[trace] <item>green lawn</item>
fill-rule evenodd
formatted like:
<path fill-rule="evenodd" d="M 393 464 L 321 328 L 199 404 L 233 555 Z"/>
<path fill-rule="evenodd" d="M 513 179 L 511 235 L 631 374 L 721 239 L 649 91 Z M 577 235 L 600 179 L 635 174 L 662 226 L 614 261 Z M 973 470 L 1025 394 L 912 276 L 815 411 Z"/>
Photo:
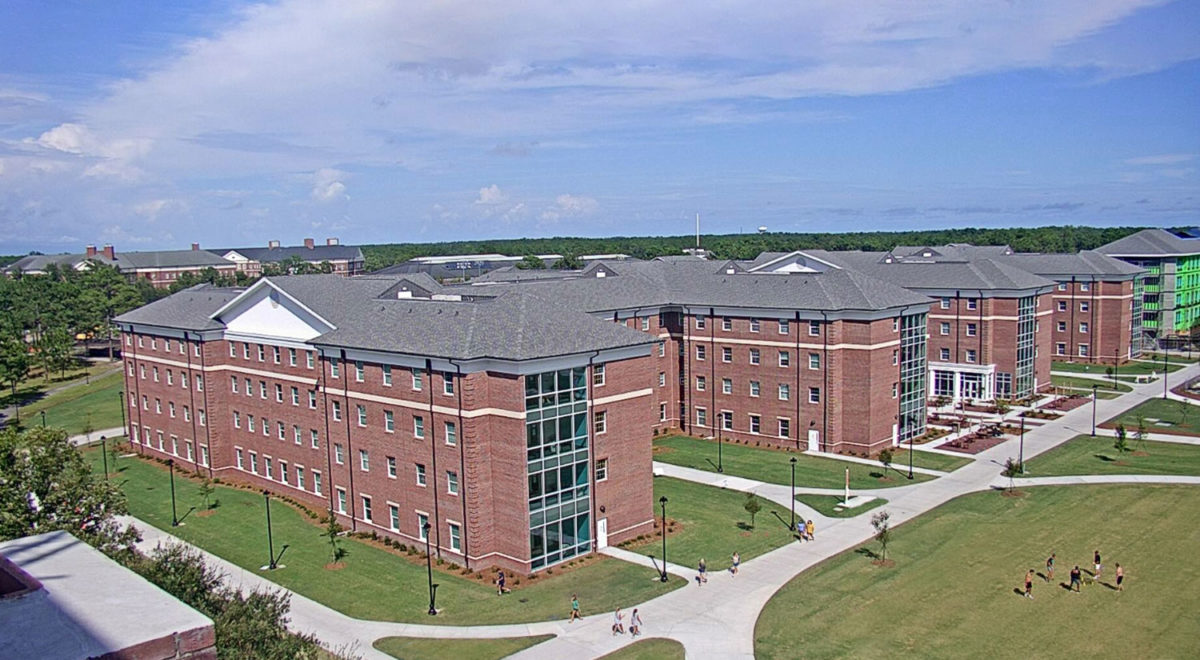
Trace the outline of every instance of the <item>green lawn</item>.
<path fill-rule="evenodd" d="M 1171 354 L 1168 358 L 1168 362 L 1192 363 L 1200 361 L 1200 352 L 1192 352 L 1181 355 Z M 1150 360 L 1162 363 L 1162 354 L 1153 352 L 1143 352 L 1139 358 L 1143 360 Z"/>
<path fill-rule="evenodd" d="M 633 605 L 687 584 L 681 577 L 662 584 L 651 569 L 604 557 L 587 566 L 555 571 L 554 576 L 542 575 L 532 582 L 526 578 L 509 594 L 499 598 L 491 584 L 472 581 L 454 574 L 436 572 L 438 617 L 429 617 L 426 567 L 354 539 L 342 540 L 349 552 L 343 569 L 331 571 L 323 567 L 330 561 L 330 546 L 315 521 L 278 501 L 271 506 L 275 549 L 290 544 L 281 562 L 288 567 L 271 574 L 271 580 L 353 617 L 393 621 L 464 625 L 534 622 L 566 617 L 572 592 L 579 595 L 585 616 Z M 177 509 L 186 525 L 172 529 L 168 474 L 164 467 L 135 457 L 120 460 L 116 480 L 123 483 L 131 514 L 240 566 L 255 570 L 268 562 L 263 496 L 255 491 L 219 487 L 216 496 L 220 503 L 213 516 L 199 517 L 188 509 L 202 506 L 197 483 L 176 475 Z M 93 448 L 85 453 L 97 469 L 101 456 Z"/>
<path fill-rule="evenodd" d="M 396 637 L 386 637 L 376 640 L 373 645 L 376 649 L 394 657 L 406 660 L 416 660 L 440 658 L 453 658 L 457 660 L 499 660 L 554 637 L 554 635 L 541 635 L 531 637 L 479 639 L 443 639 Z"/>
<path fill-rule="evenodd" d="M 1053 361 L 1051 370 L 1078 373 L 1086 373 L 1105 376 L 1110 368 L 1114 368 L 1112 364 L 1075 362 L 1067 362 Z M 1153 373 L 1161 374 L 1164 370 L 1161 361 L 1156 363 L 1144 362 L 1130 362 L 1115 368 L 1116 376 L 1126 376 L 1149 375 Z M 1186 366 L 1181 362 L 1173 362 L 1168 360 L 1167 371 L 1173 372 Z"/>
<path fill-rule="evenodd" d="M 1175 400 L 1156 399 L 1149 399 L 1119 416 L 1106 421 L 1105 426 L 1114 426 L 1119 423 L 1125 426 L 1131 440 L 1138 427 L 1139 419 L 1143 419 L 1148 433 L 1167 432 L 1200 435 L 1200 407 Z M 1170 423 L 1170 426 L 1160 426 L 1151 419 Z"/>
<path fill-rule="evenodd" d="M 855 490 L 906 485 L 915 483 L 892 471 L 884 475 L 882 465 L 867 465 L 808 455 L 753 447 L 725 442 L 722 447 L 724 474 L 784 485 L 791 485 L 790 458 L 796 457 L 796 487 L 842 488 L 844 484 L 846 467 L 850 470 L 851 488 Z M 718 444 L 714 441 L 678 436 L 666 436 L 654 440 L 654 460 L 690 468 L 716 472 Z M 924 481 L 934 478 L 927 475 L 916 475 L 916 481 Z"/>
<path fill-rule="evenodd" d="M 913 453 L 913 466 L 949 472 L 970 464 L 973 459 L 955 456 L 949 456 L 932 452 L 918 450 Z M 909 457 L 908 448 L 895 448 L 893 452 L 893 457 L 891 465 L 891 470 L 898 470 L 906 476 Z"/>
<path fill-rule="evenodd" d="M 1082 390 L 1086 390 L 1090 393 L 1093 384 L 1099 385 L 1098 394 L 1102 395 L 1107 393 L 1118 392 L 1125 393 L 1133 390 L 1129 385 L 1118 382 L 1114 391 L 1112 380 L 1106 380 L 1102 381 L 1094 379 L 1056 375 L 1052 375 L 1052 385 L 1056 387 L 1067 387 Z"/>
<path fill-rule="evenodd" d="M 663 638 L 653 638 L 638 641 L 612 653 L 603 656 L 598 660 L 685 660 L 685 650 L 682 644 L 674 640 Z"/>
<path fill-rule="evenodd" d="M 812 508 L 827 517 L 842 518 L 854 517 L 887 503 L 885 499 L 877 498 L 865 504 L 849 509 L 842 508 L 841 503 L 844 499 L 840 496 L 826 495 L 801 494 L 796 496 L 796 500 Z"/>
<path fill-rule="evenodd" d="M 1144 451 L 1128 451 L 1122 454 L 1113 449 L 1114 438 L 1105 436 L 1093 438 L 1086 435 L 1080 435 L 1026 462 L 1026 477 L 1044 476 L 1099 474 L 1147 474 L 1200 475 L 1200 446 L 1164 442 L 1148 441 L 1144 442 Z M 1132 436 L 1127 436 L 1127 443 L 1131 450 L 1137 442 Z"/>
<path fill-rule="evenodd" d="M 22 407 L 20 411 L 22 419 L 27 426 L 41 423 L 40 411 L 46 411 L 46 425 L 65 428 L 69 434 L 82 434 L 89 421 L 93 430 L 113 428 L 122 426 L 122 401 L 120 392 L 123 388 L 123 374 L 118 370 L 93 380 L 88 384 L 75 386 Z"/>
<path fill-rule="evenodd" d="M 667 517 L 676 521 L 676 531 L 667 537 L 669 562 L 694 568 L 703 557 L 710 571 L 718 571 L 730 567 L 732 552 L 739 552 L 743 561 L 770 551 L 794 540 L 787 528 L 790 518 L 790 510 L 763 498 L 758 498 L 761 508 L 755 517 L 755 527 L 750 527 L 750 517 L 744 508 L 747 495 L 738 491 L 726 490 L 667 477 L 655 477 L 655 501 L 664 496 L 668 498 Z M 642 555 L 653 555 L 661 560 L 661 537 L 655 537 L 628 548 Z"/>
<path fill-rule="evenodd" d="M 881 569 L 863 549 L 849 550 L 799 575 L 777 592 L 760 614 L 755 632 L 757 658 L 965 658 L 1183 658 L 1200 656 L 1200 567 L 1190 559 L 1200 545 L 1200 488 L 1183 486 L 1075 486 L 1031 488 L 1025 497 L 1006 497 L 993 491 L 960 497 L 896 529 L 887 555 L 896 565 Z M 1101 583 L 1085 587 L 1082 594 L 1069 593 L 1059 586 L 1073 564 L 1091 570 L 1091 551 L 1100 549 L 1106 565 Z M 1033 601 L 1016 594 L 1029 567 L 1041 572 L 1050 551 L 1058 555 L 1054 584 L 1035 580 Z M 1126 567 L 1126 590 L 1120 594 L 1109 587 L 1115 561 Z M 865 549 L 878 552 L 879 543 L 871 542 Z"/>

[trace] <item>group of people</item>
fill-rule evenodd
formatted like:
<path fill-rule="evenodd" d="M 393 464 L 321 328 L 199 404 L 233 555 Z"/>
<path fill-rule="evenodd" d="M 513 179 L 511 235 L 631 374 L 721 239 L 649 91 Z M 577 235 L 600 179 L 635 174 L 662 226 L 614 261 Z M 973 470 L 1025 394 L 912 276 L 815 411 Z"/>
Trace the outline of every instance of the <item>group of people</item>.
<path fill-rule="evenodd" d="M 1069 579 L 1068 590 L 1079 593 L 1084 583 L 1083 578 L 1083 572 L 1077 563 L 1069 573 Z M 1093 583 L 1099 580 L 1102 574 L 1103 566 L 1100 552 L 1097 548 L 1093 555 L 1094 568 L 1088 582 Z M 1056 560 L 1056 554 L 1052 552 L 1046 561 L 1044 579 L 1048 584 L 1053 578 Z M 1035 574 L 1034 569 L 1030 568 L 1025 575 L 1024 594 L 1026 598 L 1033 599 L 1032 589 Z M 1115 590 L 1123 592 L 1124 569 L 1120 564 L 1115 563 Z"/>
<path fill-rule="evenodd" d="M 640 635 L 642 622 L 638 609 L 634 608 L 629 618 L 629 633 L 634 637 Z M 612 626 L 612 635 L 623 634 L 626 632 L 623 615 L 619 606 L 614 613 L 614 618 Z"/>
<path fill-rule="evenodd" d="M 812 520 L 801 520 L 796 523 L 795 532 L 799 541 L 810 541 L 815 540 L 815 527 Z"/>

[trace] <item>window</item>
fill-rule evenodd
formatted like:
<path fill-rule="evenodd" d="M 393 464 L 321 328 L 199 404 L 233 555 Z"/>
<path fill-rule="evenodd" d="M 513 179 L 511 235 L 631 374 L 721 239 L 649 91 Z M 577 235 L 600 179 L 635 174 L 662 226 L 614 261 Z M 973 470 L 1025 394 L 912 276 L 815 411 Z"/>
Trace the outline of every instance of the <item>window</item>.
<path fill-rule="evenodd" d="M 265 347 L 261 344 L 257 344 L 257 357 L 259 362 L 265 361 Z"/>
<path fill-rule="evenodd" d="M 202 445 L 200 448 L 200 457 L 202 466 L 209 466 L 209 447 Z"/>
<path fill-rule="evenodd" d="M 314 352 L 305 350 L 306 362 L 306 368 L 310 370 L 314 368 Z M 314 487 L 315 489 L 318 481 L 314 481 Z"/>
<path fill-rule="evenodd" d="M 455 523 L 448 523 L 451 550 L 458 552 L 461 552 L 461 537 L 460 526 Z"/>
<path fill-rule="evenodd" d="M 166 381 L 167 385 L 172 386 L 174 385 L 173 378 L 173 374 L 171 370 L 167 368 L 166 372 Z"/>
<path fill-rule="evenodd" d="M 297 387 L 293 386 L 290 389 L 291 402 L 293 406 L 298 406 L 300 402 L 299 391 Z"/>
<path fill-rule="evenodd" d="M 948 361 L 951 359 L 950 352 L 950 348 L 944 347 L 940 349 L 939 356 L 940 361 Z"/>
<path fill-rule="evenodd" d="M 896 318 L 892 319 L 892 331 L 894 332 L 898 332 L 900 323 L 899 322 L 899 318 Z"/>
<path fill-rule="evenodd" d="M 815 370 L 820 369 L 820 353 L 811 352 L 808 356 L 808 366 L 810 370 Z"/>
<path fill-rule="evenodd" d="M 424 438 L 425 436 L 423 417 L 419 416 L 414 416 L 413 421 L 413 433 L 415 438 Z"/>
<path fill-rule="evenodd" d="M 1058 321 L 1056 327 L 1056 332 L 1067 332 L 1067 325 L 1066 321 Z"/>
<path fill-rule="evenodd" d="M 384 410 L 385 427 L 385 431 L 389 432 L 394 432 L 394 415 L 393 411 L 389 410 Z"/>
<path fill-rule="evenodd" d="M 809 330 L 808 334 L 811 336 L 820 336 L 820 321 L 815 320 L 811 320 L 809 323 Z"/>
<path fill-rule="evenodd" d="M 289 479 L 289 474 L 288 465 L 286 461 L 281 460 L 279 463 L 279 469 L 280 479 L 284 484 L 288 483 Z"/>
<path fill-rule="evenodd" d="M 1062 356 L 1066 355 L 1066 344 L 1063 342 L 1057 342 L 1056 344 L 1055 355 Z"/>
<path fill-rule="evenodd" d="M 722 378 L 722 394 L 732 394 L 733 389 L 732 384 L 732 379 L 728 378 Z"/>
<path fill-rule="evenodd" d="M 722 361 L 726 363 L 732 362 L 732 355 L 733 355 L 731 347 L 722 347 Z"/>
<path fill-rule="evenodd" d="M 732 319 L 728 317 L 722 317 L 722 331 L 732 331 Z"/>
<path fill-rule="evenodd" d="M 253 384 L 250 378 L 245 378 L 244 381 L 245 387 L 245 391 L 246 395 L 252 397 L 253 395 Z"/>
<path fill-rule="evenodd" d="M 317 398 L 315 390 L 308 390 L 308 407 L 311 409 L 315 409 L 317 406 Z"/>
<path fill-rule="evenodd" d="M 360 469 L 365 472 L 368 472 L 370 468 L 369 461 L 369 452 L 365 449 L 360 449 L 359 453 L 360 457 Z"/>
<path fill-rule="evenodd" d="M 667 404 L 660 402 L 659 407 L 659 421 L 663 422 L 667 421 Z"/>
<path fill-rule="evenodd" d="M 820 403 L 820 387 L 809 387 L 808 392 L 808 403 Z"/>
<path fill-rule="evenodd" d="M 706 409 L 702 408 L 696 408 L 696 419 L 697 425 L 702 426 L 707 426 L 707 413 Z"/>
<path fill-rule="evenodd" d="M 977 360 L 977 354 L 975 349 L 967 349 L 966 352 L 966 363 L 975 363 Z"/>
<path fill-rule="evenodd" d="M 382 379 L 383 385 L 388 387 L 392 386 L 392 370 L 391 365 L 382 365 Z"/>
<path fill-rule="evenodd" d="M 446 445 L 452 446 L 456 445 L 457 440 L 456 425 L 452 422 L 444 422 L 444 436 Z"/>
<path fill-rule="evenodd" d="M 786 401 L 790 399 L 790 386 L 787 384 L 779 384 L 778 389 L 778 400 Z"/>
<path fill-rule="evenodd" d="M 755 380 L 751 380 L 749 384 L 750 388 L 750 397 L 760 397 L 760 382 Z"/>
<path fill-rule="evenodd" d="M 183 417 L 185 422 L 190 422 L 191 420 L 190 408 L 186 404 L 183 408 Z"/>
<path fill-rule="evenodd" d="M 361 405 L 356 405 L 357 417 L 357 423 L 359 427 L 363 427 L 367 426 L 367 412 L 365 406 Z"/>
<path fill-rule="evenodd" d="M 139 377 L 144 380 L 146 377 L 146 372 L 145 365 L 139 365 Z"/>
<path fill-rule="evenodd" d="M 951 299 L 947 297 L 942 297 L 940 300 L 940 308 L 945 310 L 950 308 Z"/>
<path fill-rule="evenodd" d="M 659 372 L 658 377 L 658 387 L 664 387 L 666 382 L 666 376 L 665 372 Z"/>
<path fill-rule="evenodd" d="M 706 391 L 706 377 L 702 376 L 696 376 L 696 391 Z"/>
<path fill-rule="evenodd" d="M 1081 301 L 1079 304 L 1079 311 L 1084 313 L 1089 312 L 1089 303 L 1085 301 Z"/>
<path fill-rule="evenodd" d="M 1079 322 L 1079 331 L 1082 335 L 1088 333 L 1088 322 Z"/>
<path fill-rule="evenodd" d="M 449 373 L 443 373 L 443 391 L 444 395 L 453 395 L 455 392 L 455 388 L 454 375 Z"/>
<path fill-rule="evenodd" d="M 705 329 L 706 325 L 706 321 L 704 317 L 699 317 L 695 317 L 695 328 L 700 330 Z"/>
<path fill-rule="evenodd" d="M 597 387 L 605 385 L 605 365 L 595 365 L 593 368 L 592 384 Z"/>
<path fill-rule="evenodd" d="M 604 434 L 606 430 L 607 415 L 606 411 L 596 411 L 594 414 L 594 433 L 597 435 Z"/>
<path fill-rule="evenodd" d="M 343 447 L 341 443 L 334 443 L 334 452 L 335 462 L 339 465 L 344 463 L 344 451 Z"/>
<path fill-rule="evenodd" d="M 780 351 L 778 357 L 778 365 L 781 367 L 788 367 L 790 364 L 790 353 L 787 351 Z"/>
<path fill-rule="evenodd" d="M 161 399 L 157 398 L 155 400 L 155 411 L 158 415 L 162 413 Z"/>
<path fill-rule="evenodd" d="M 337 498 L 337 511 L 340 513 L 346 513 L 346 503 L 347 499 L 345 490 L 340 487 L 336 488 Z"/>
<path fill-rule="evenodd" d="M 418 371 L 414 370 L 412 373 L 412 387 L 414 391 L 421 391 L 423 386 L 422 373 Z"/>
<path fill-rule="evenodd" d="M 753 318 L 749 320 L 750 326 L 750 332 L 755 333 L 760 332 L 760 320 L 756 318 Z"/>
<path fill-rule="evenodd" d="M 891 386 L 891 398 L 896 399 L 898 395 L 898 383 L 893 382 Z"/>
<path fill-rule="evenodd" d="M 1081 292 L 1088 292 L 1090 289 L 1090 283 L 1086 282 L 1081 282 L 1079 286 Z"/>
<path fill-rule="evenodd" d="M 335 379 L 340 378 L 340 366 L 337 358 L 330 359 L 330 367 L 331 377 Z"/>
<path fill-rule="evenodd" d="M 319 433 L 317 429 L 310 429 L 310 436 L 311 448 L 315 449 L 319 449 Z"/>
<path fill-rule="evenodd" d="M 706 358 L 706 345 L 696 345 L 696 359 L 699 361 L 704 361 Z"/>
<path fill-rule="evenodd" d="M 417 485 L 422 486 L 426 486 L 426 472 L 424 464 L 415 464 L 416 474 L 416 481 Z"/>
<path fill-rule="evenodd" d="M 399 506 L 392 504 L 388 504 L 389 516 L 389 526 L 393 531 L 398 530 L 399 522 Z"/>
<path fill-rule="evenodd" d="M 250 460 L 251 472 L 258 474 L 258 455 L 254 452 L 250 452 L 249 456 Z"/>
<path fill-rule="evenodd" d="M 294 348 L 289 348 L 289 365 L 293 367 L 297 366 L 297 350 Z M 298 470 L 298 475 L 297 480 L 298 484 L 302 482 L 303 479 L 301 470 Z"/>
<path fill-rule="evenodd" d="M 778 322 L 778 334 L 783 335 L 788 335 L 790 331 L 790 322 L 785 319 Z"/>
<path fill-rule="evenodd" d="M 456 471 L 446 471 L 447 493 L 451 495 L 458 495 L 458 477 Z"/>
<path fill-rule="evenodd" d="M 281 384 L 277 383 L 275 385 L 275 396 L 277 402 L 283 402 L 283 389 Z"/>
<path fill-rule="evenodd" d="M 364 382 L 365 378 L 365 367 L 362 361 L 355 361 L 355 378 L 356 382 Z"/>
<path fill-rule="evenodd" d="M 895 348 L 892 352 L 892 365 L 899 365 L 899 350 Z"/>
<path fill-rule="evenodd" d="M 244 469 L 243 454 L 243 450 L 240 448 L 235 448 L 236 465 L 238 469 Z"/>
<path fill-rule="evenodd" d="M 720 413 L 721 419 L 721 425 L 724 430 L 733 430 L 733 411 L 723 411 Z"/>
<path fill-rule="evenodd" d="M 389 478 L 397 478 L 397 467 L 396 458 L 389 455 L 386 459 L 387 470 L 387 474 Z"/>
<path fill-rule="evenodd" d="M 296 465 L 295 468 L 295 485 L 301 490 L 305 489 L 305 474 L 303 466 Z"/>
<path fill-rule="evenodd" d="M 595 466 L 595 482 L 601 482 L 607 480 L 607 458 L 597 459 Z"/>
<path fill-rule="evenodd" d="M 298 445 L 302 445 L 302 433 L 301 428 L 297 425 L 293 425 L 292 429 L 293 431 L 293 438 L 294 444 Z"/>
<path fill-rule="evenodd" d="M 206 426 L 206 412 L 202 409 L 197 409 L 197 418 L 199 426 Z"/>
<path fill-rule="evenodd" d="M 754 348 L 749 349 L 749 360 L 751 365 L 759 365 L 761 361 L 761 353 L 760 349 Z"/>
<path fill-rule="evenodd" d="M 1067 284 L 1065 283 L 1058 283 L 1057 288 L 1058 291 L 1066 291 L 1067 289 Z"/>
<path fill-rule="evenodd" d="M 148 399 L 146 395 L 142 395 L 142 409 L 144 410 L 148 410 Z"/>
<path fill-rule="evenodd" d="M 790 420 L 785 418 L 778 418 L 778 437 L 785 438 L 790 437 Z"/>
<path fill-rule="evenodd" d="M 341 401 L 333 400 L 332 405 L 333 418 L 336 422 L 341 420 Z"/>
<path fill-rule="evenodd" d="M 152 367 L 153 379 L 154 382 L 159 382 L 159 370 L 157 366 L 153 366 L 155 367 Z"/>
<path fill-rule="evenodd" d="M 978 306 L 978 299 L 974 298 L 967 298 L 967 310 L 976 310 Z"/>
<path fill-rule="evenodd" d="M 939 331 L 942 336 L 946 336 L 950 334 L 951 323 L 947 322 L 939 322 Z"/>
<path fill-rule="evenodd" d="M 277 422 L 277 435 L 279 440 L 286 440 L 286 435 L 285 424 L 282 422 Z"/>
<path fill-rule="evenodd" d="M 760 433 L 761 429 L 761 419 L 759 415 L 755 414 L 749 414 L 750 425 L 749 423 L 751 433 L 756 434 Z"/>
<path fill-rule="evenodd" d="M 273 355 L 273 362 L 276 364 L 280 364 L 281 360 L 281 349 L 276 346 L 272 347 Z"/>
<path fill-rule="evenodd" d="M 322 495 L 322 476 L 320 472 L 314 470 L 312 471 L 313 485 L 314 493 L 318 495 Z"/>
<path fill-rule="evenodd" d="M 973 323 L 966 323 L 966 335 L 970 337 L 977 336 L 977 324 Z"/>
<path fill-rule="evenodd" d="M 1089 356 L 1089 344 L 1078 344 L 1078 356 L 1085 357 Z"/>
<path fill-rule="evenodd" d="M 1067 312 L 1067 301 L 1057 301 L 1057 311 L 1062 312 Z"/>
<path fill-rule="evenodd" d="M 660 358 L 665 356 L 665 342 L 658 342 L 658 355 Z"/>
<path fill-rule="evenodd" d="M 640 326 L 642 331 L 648 331 L 650 328 L 650 321 L 649 317 L 642 317 L 640 320 Z"/>
<path fill-rule="evenodd" d="M 264 399 L 264 400 L 268 398 L 267 389 L 267 385 L 265 381 L 261 380 L 260 379 L 259 384 L 260 398 Z"/>
<path fill-rule="evenodd" d="M 168 402 L 169 412 L 169 418 L 176 418 L 176 408 L 174 402 Z"/>

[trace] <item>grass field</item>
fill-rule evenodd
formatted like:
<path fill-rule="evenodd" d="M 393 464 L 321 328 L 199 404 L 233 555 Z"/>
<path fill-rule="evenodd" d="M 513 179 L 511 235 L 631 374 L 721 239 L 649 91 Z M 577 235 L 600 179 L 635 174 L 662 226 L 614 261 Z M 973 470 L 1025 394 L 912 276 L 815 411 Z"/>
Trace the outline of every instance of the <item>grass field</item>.
<path fill-rule="evenodd" d="M 949 472 L 955 470 L 972 463 L 972 459 L 917 450 L 913 455 L 913 466 Z M 893 470 L 899 470 L 906 475 L 909 457 L 908 448 L 896 448 L 893 453 L 892 466 Z"/>
<path fill-rule="evenodd" d="M 1145 429 L 1150 433 L 1164 431 L 1196 435 L 1200 435 L 1200 406 L 1174 400 L 1165 400 L 1156 398 L 1147 401 L 1104 423 L 1107 428 L 1119 423 L 1125 425 L 1131 442 L 1138 427 L 1139 419 L 1145 420 Z M 1158 426 L 1152 419 L 1169 422 L 1170 426 Z"/>
<path fill-rule="evenodd" d="M 685 660 L 685 650 L 682 644 L 674 640 L 662 638 L 652 638 L 638 641 L 619 650 L 601 657 L 600 660 Z"/>
<path fill-rule="evenodd" d="M 731 565 L 731 553 L 738 551 L 743 561 L 770 551 L 794 540 L 788 529 L 790 510 L 760 497 L 761 510 L 755 515 L 755 527 L 749 527 L 750 517 L 744 508 L 746 497 L 742 492 L 716 488 L 667 477 L 655 477 L 654 501 L 664 496 L 668 498 L 667 517 L 676 521 L 676 531 L 667 537 L 669 562 L 694 568 L 703 557 L 710 571 L 724 570 Z M 661 559 L 661 536 L 655 537 L 628 548 L 642 555 L 653 555 Z"/>
<path fill-rule="evenodd" d="M 1129 385 L 1119 382 L 1113 387 L 1114 384 L 1112 380 L 1100 380 L 1067 376 L 1056 375 L 1052 375 L 1052 385 L 1056 387 L 1067 387 L 1081 390 L 1085 390 L 1090 393 L 1093 384 L 1099 385 L 1098 394 L 1102 395 L 1114 392 L 1126 393 L 1133 390 Z"/>
<path fill-rule="evenodd" d="M 81 384 L 51 395 L 21 408 L 20 414 L 26 426 L 41 425 L 40 411 L 46 411 L 46 426 L 65 428 L 72 435 L 84 433 L 89 421 L 93 430 L 113 428 L 122 426 L 121 410 L 122 400 L 119 393 L 123 387 L 123 374 L 118 369 L 93 380 L 88 384 Z"/>
<path fill-rule="evenodd" d="M 839 488 L 843 486 L 845 469 L 850 468 L 851 489 L 878 488 L 914 484 L 893 471 L 884 476 L 882 465 L 866 465 L 813 456 L 770 449 L 757 448 L 725 442 L 722 449 L 724 474 L 784 485 L 791 485 L 790 457 L 796 457 L 796 487 Z M 717 471 L 717 442 L 679 436 L 668 436 L 654 440 L 654 460 L 691 468 L 713 472 Z M 917 475 L 916 481 L 925 481 L 933 478 L 926 475 Z"/>
<path fill-rule="evenodd" d="M 273 581 L 349 615 L 369 619 L 454 625 L 516 623 L 558 619 L 567 615 L 571 593 L 578 593 L 585 616 L 638 603 L 686 584 L 681 577 L 662 584 L 652 569 L 602 557 L 586 566 L 569 570 L 555 569 L 554 575 L 542 575 L 532 582 L 520 577 L 521 584 L 508 595 L 499 598 L 490 583 L 479 583 L 454 574 L 435 572 L 438 608 L 443 611 L 436 617 L 429 617 L 425 562 L 415 562 L 354 539 L 342 540 L 349 553 L 341 570 L 326 570 L 330 558 L 330 547 L 316 521 L 279 501 L 272 504 L 273 538 L 276 551 L 284 544 L 290 545 L 281 562 L 288 567 L 270 574 Z M 123 483 L 131 514 L 244 568 L 255 570 L 268 562 L 263 495 L 255 491 L 218 487 L 215 497 L 221 503 L 213 516 L 200 517 L 188 510 L 203 507 L 196 482 L 176 475 L 177 511 L 186 524 L 172 529 L 168 476 L 165 467 L 137 458 L 121 459 L 113 479 Z M 85 453 L 98 471 L 100 454 L 94 448 Z"/>
<path fill-rule="evenodd" d="M 1191 559 L 1200 543 L 1200 488 L 1183 486 L 1119 486 L 1032 487 L 1025 497 L 1006 497 L 993 491 L 960 497 L 896 529 L 887 555 L 896 565 L 881 569 L 863 549 L 846 551 L 793 579 L 772 598 L 760 614 L 755 632 L 757 658 L 901 657 L 906 658 L 1192 658 L 1200 656 L 1200 567 Z M 1091 552 L 1099 548 L 1106 562 L 1104 579 L 1075 595 L 1059 586 L 1074 563 L 1090 571 Z M 1041 572 L 1050 551 L 1058 555 L 1054 584 L 1035 580 L 1033 601 L 1016 594 L 1029 567 Z M 1126 567 L 1126 591 L 1119 593 L 1109 587 L 1115 561 Z M 865 549 L 877 552 L 879 543 L 871 542 Z"/>
<path fill-rule="evenodd" d="M 1200 361 L 1200 352 L 1192 352 L 1181 355 L 1171 354 L 1168 358 L 1168 362 L 1192 363 Z M 1143 360 L 1149 360 L 1162 363 L 1162 354 L 1154 352 L 1143 352 L 1139 358 Z"/>
<path fill-rule="evenodd" d="M 1067 362 L 1053 361 L 1051 370 L 1064 372 L 1083 373 L 1105 376 L 1110 368 L 1114 368 L 1112 364 L 1097 363 Z M 1160 374 L 1164 371 L 1161 361 L 1156 363 L 1146 362 L 1130 362 L 1115 368 L 1115 373 L 1118 377 Z M 1173 372 L 1186 366 L 1183 362 L 1173 362 L 1168 360 L 1167 372 Z"/>
<path fill-rule="evenodd" d="M 1086 435 L 1080 435 L 1026 462 L 1026 477 L 1067 475 L 1108 474 L 1200 475 L 1200 446 L 1165 442 L 1145 441 L 1143 451 L 1119 453 L 1113 448 L 1114 438 L 1105 436 L 1093 438 Z M 1131 450 L 1136 443 L 1135 439 L 1128 435 L 1127 443 Z"/>
<path fill-rule="evenodd" d="M 841 509 L 842 496 L 800 494 L 796 496 L 797 502 L 803 503 L 827 517 L 840 518 L 854 517 L 883 505 L 887 503 L 885 499 L 877 498 L 867 503 L 851 509 Z"/>
<path fill-rule="evenodd" d="M 481 639 L 443 639 L 396 637 L 387 637 L 376 640 L 373 646 L 377 649 L 394 657 L 406 660 L 418 660 L 440 658 L 453 658 L 457 660 L 499 660 L 517 652 L 553 638 L 554 634 L 529 637 Z"/>

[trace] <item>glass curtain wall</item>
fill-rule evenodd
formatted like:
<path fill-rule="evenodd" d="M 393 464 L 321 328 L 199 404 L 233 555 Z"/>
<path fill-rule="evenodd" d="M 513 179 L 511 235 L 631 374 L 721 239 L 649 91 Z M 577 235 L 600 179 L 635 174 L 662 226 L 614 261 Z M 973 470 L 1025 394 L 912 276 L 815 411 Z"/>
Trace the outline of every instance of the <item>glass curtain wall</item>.
<path fill-rule="evenodd" d="M 1018 299 L 1018 311 L 1016 375 L 1014 396 L 1020 399 L 1034 394 L 1034 373 L 1036 313 L 1036 296 L 1028 296 Z"/>
<path fill-rule="evenodd" d="M 926 314 L 915 314 L 901 317 L 900 373 L 900 391 L 898 440 L 904 441 L 924 434 L 926 421 L 927 375 L 926 344 Z"/>

